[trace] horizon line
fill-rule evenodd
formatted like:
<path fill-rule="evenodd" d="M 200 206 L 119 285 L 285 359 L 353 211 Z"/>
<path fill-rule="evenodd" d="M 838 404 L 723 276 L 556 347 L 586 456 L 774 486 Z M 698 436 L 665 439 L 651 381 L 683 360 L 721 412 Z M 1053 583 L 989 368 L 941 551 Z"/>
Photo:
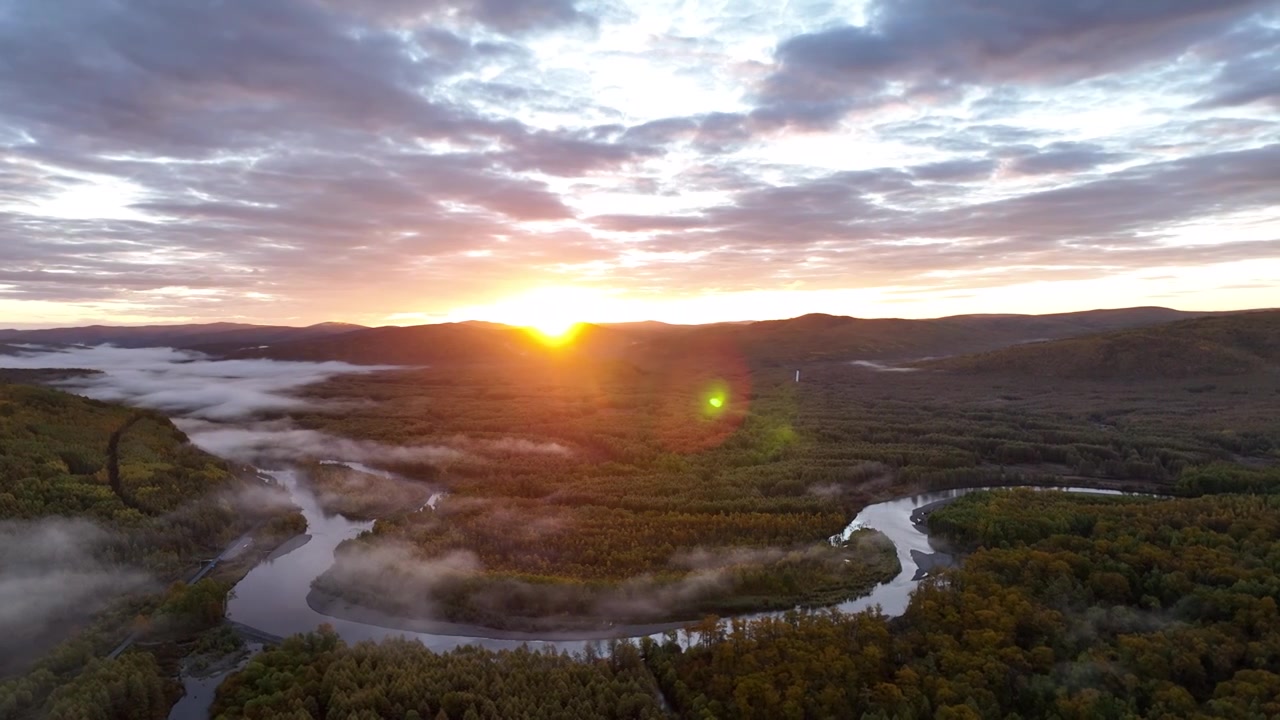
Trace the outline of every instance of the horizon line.
<path fill-rule="evenodd" d="M 1190 310 L 1160 305 L 1140 305 L 1116 307 L 1098 307 L 1061 312 L 1039 313 L 964 313 L 923 318 L 907 318 L 895 316 L 855 316 L 816 311 L 788 317 L 716 321 L 697 323 L 677 323 L 659 320 L 579 321 L 579 325 L 611 326 L 634 325 L 663 325 L 675 327 L 699 327 L 719 325 L 739 325 L 766 322 L 784 322 L 814 316 L 821 316 L 859 320 L 895 320 L 915 322 L 925 322 L 958 318 L 989 317 L 1046 317 L 1101 312 L 1148 310 L 1163 310 L 1188 314 L 1219 315 L 1280 310 L 1280 307 L 1253 307 L 1225 310 Z M 354 331 L 389 328 L 411 328 L 444 325 L 485 324 L 516 328 L 528 327 L 521 324 L 474 318 L 424 323 L 367 325 L 343 321 L 327 321 L 298 325 L 264 322 L 250 322 L 239 320 L 201 320 L 181 322 L 163 322 L 143 324 L 114 324 L 97 322 L 86 324 L 60 325 L 31 325 L 21 324 L 10 327 L 0 327 L 0 333 L 99 328 L 133 329 L 156 328 L 206 327 L 216 325 L 234 325 L 252 327 L 272 327 L 303 329 L 332 325 L 349 325 Z"/>

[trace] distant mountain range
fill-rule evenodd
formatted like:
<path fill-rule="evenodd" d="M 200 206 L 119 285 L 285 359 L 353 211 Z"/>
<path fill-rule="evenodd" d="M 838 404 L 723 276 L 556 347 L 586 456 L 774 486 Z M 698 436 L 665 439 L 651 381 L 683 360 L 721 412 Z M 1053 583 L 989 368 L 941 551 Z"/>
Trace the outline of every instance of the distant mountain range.
<path fill-rule="evenodd" d="M 1070 337 L 1116 329 L 1138 327 L 1203 316 L 1208 313 L 1189 313 L 1164 308 L 1141 307 L 1115 310 L 1100 310 L 1048 315 L 966 315 L 924 320 L 886 319 L 866 319 L 818 314 L 807 315 L 788 320 L 707 326 L 694 332 L 735 344 L 749 357 L 758 361 L 784 363 L 863 359 L 881 361 L 894 361 L 979 352 L 1032 341 Z"/>
<path fill-rule="evenodd" d="M 1009 356 L 981 355 L 971 361 L 939 364 L 939 368 L 979 371 L 988 366 L 1025 367 L 1029 373 L 1041 361 L 1031 359 L 1061 352 L 1039 342 L 1159 326 L 1200 318 L 1239 316 L 1224 314 L 1185 312 L 1155 306 L 1046 315 L 967 315 L 925 320 L 871 319 L 815 314 L 785 320 L 701 325 L 671 325 L 653 322 L 582 326 L 573 342 L 561 348 L 550 348 L 522 329 L 488 322 L 473 322 L 374 328 L 332 322 L 303 328 L 230 323 L 128 327 L 97 326 L 43 330 L 0 330 L 0 347 L 17 343 L 52 344 L 112 344 L 123 347 L 172 346 L 228 357 L 304 360 L 338 360 L 363 364 L 434 364 L 523 361 L 546 357 L 592 360 L 615 358 L 637 363 L 656 362 L 708 352 L 731 352 L 750 363 L 764 366 L 860 360 L 905 362 L 935 357 L 983 353 L 1033 342 Z M 1140 354 L 1145 335 L 1121 335 L 1106 341 L 1115 353 L 1098 357 L 1128 357 L 1120 346 L 1132 342 L 1134 354 Z M 1073 363 L 1061 362 L 1055 372 L 1088 373 L 1086 358 Z M 1094 340 L 1075 345 L 1052 345 L 1069 349 L 1093 347 Z"/>
<path fill-rule="evenodd" d="M 33 330 L 0 330 L 0 343 L 22 343 L 60 345 L 79 344 L 110 344 L 122 347 L 154 347 L 159 346 L 200 349 L 215 353 L 227 352 L 246 347 L 316 339 L 369 329 L 363 326 L 343 323 L 324 323 L 305 327 L 273 326 L 223 322 L 206 324 L 134 326 L 95 326 Z"/>
<path fill-rule="evenodd" d="M 1182 378 L 1238 375 L 1280 368 L 1280 310 L 1270 310 L 1198 318 L 1146 327 L 1009 347 L 995 351 L 920 363 L 921 367 L 959 372 L 1031 375 L 1048 378 L 1123 379 L 1148 378 Z"/>

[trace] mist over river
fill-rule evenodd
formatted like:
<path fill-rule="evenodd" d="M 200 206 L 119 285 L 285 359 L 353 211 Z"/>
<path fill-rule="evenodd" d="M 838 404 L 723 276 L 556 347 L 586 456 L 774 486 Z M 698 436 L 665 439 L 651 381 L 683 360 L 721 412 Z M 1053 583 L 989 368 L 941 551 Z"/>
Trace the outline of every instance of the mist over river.
<path fill-rule="evenodd" d="M 314 593 L 310 584 L 333 565 L 335 548 L 341 543 L 372 527 L 373 521 L 352 521 L 338 515 L 326 515 L 296 469 L 264 471 L 285 487 L 308 521 L 306 540 L 290 543 L 248 573 L 235 587 L 226 615 L 232 620 L 273 635 L 284 636 L 312 630 L 326 622 L 348 643 L 400 636 L 415 638 L 433 650 L 447 650 L 469 643 L 492 649 L 513 649 L 523 644 L 559 651 L 580 652 L 592 641 L 653 636 L 689 624 L 682 622 L 648 625 L 619 625 L 600 632 L 529 633 L 506 631 L 463 624 L 391 616 Z M 896 577 L 875 587 L 870 594 L 838 604 L 838 609 L 851 613 L 879 605 L 884 613 L 893 617 L 904 612 L 912 591 L 932 568 L 949 565 L 952 558 L 936 549 L 921 525 L 912 521 L 915 510 L 937 505 L 983 488 L 939 490 L 866 506 L 834 540 L 847 538 L 855 529 L 876 528 L 894 542 L 902 568 Z M 1118 495 L 1117 491 L 1080 488 L 1052 488 L 1058 490 Z M 756 617 L 775 613 L 758 613 L 746 617 Z M 362 470 L 373 469 L 352 463 Z"/>

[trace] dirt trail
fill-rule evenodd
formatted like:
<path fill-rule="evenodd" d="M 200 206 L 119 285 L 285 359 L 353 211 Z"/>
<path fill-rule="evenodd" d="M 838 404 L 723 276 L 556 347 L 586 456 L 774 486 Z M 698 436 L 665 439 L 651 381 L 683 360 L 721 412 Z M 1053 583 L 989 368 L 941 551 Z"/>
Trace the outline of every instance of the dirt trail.
<path fill-rule="evenodd" d="M 110 487 L 124 505 L 149 515 L 148 509 L 134 502 L 124 490 L 120 474 L 119 451 L 120 442 L 125 432 L 146 416 L 140 413 L 134 415 L 121 426 L 114 431 L 110 437 L 107 455 L 107 468 Z"/>

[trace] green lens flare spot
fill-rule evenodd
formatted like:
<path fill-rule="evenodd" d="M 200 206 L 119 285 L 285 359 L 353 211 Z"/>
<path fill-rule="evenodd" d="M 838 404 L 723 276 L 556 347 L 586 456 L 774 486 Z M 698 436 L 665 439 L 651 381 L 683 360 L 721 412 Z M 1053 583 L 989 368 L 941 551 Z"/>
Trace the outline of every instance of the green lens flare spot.
<path fill-rule="evenodd" d="M 701 414 L 704 419 L 709 421 L 718 419 L 727 412 L 730 405 L 730 389 L 727 383 L 721 380 L 715 380 L 703 387 L 697 399 L 689 398 L 701 404 Z"/>

